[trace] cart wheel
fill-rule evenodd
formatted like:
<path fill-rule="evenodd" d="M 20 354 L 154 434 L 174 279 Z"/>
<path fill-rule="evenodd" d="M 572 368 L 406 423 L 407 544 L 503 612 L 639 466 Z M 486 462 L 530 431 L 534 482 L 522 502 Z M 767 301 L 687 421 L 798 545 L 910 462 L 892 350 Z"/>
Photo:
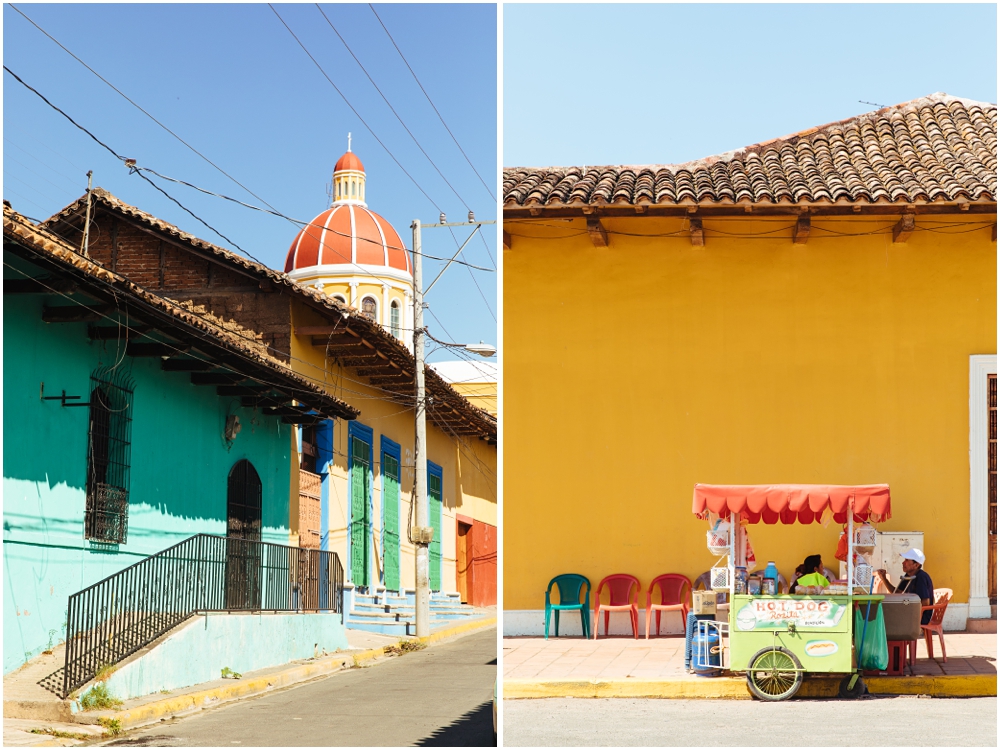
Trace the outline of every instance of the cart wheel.
<path fill-rule="evenodd" d="M 800 661 L 791 651 L 782 647 L 767 647 L 759 651 L 750 659 L 747 674 L 747 682 L 750 692 L 759 699 L 769 701 L 778 701 L 790 698 L 796 694 L 804 680 Z"/>
<path fill-rule="evenodd" d="M 841 699 L 855 699 L 860 697 L 868 691 L 862 679 L 859 674 L 853 688 L 847 688 L 854 674 L 849 674 L 840 681 L 838 694 Z"/>

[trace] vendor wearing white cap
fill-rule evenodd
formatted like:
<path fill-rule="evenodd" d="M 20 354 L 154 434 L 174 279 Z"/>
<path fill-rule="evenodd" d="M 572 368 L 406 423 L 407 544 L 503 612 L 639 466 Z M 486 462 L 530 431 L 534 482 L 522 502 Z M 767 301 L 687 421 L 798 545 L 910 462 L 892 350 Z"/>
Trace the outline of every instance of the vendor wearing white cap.
<path fill-rule="evenodd" d="M 888 579 L 884 569 L 877 570 L 876 574 L 880 580 L 891 592 L 900 593 L 914 593 L 920 597 L 922 606 L 933 605 L 934 589 L 931 577 L 921 568 L 926 557 L 921 550 L 916 548 L 910 548 L 901 554 L 904 574 L 901 578 L 899 584 L 894 587 Z M 932 612 L 928 610 L 922 616 L 922 624 L 927 624 L 930 620 Z"/>

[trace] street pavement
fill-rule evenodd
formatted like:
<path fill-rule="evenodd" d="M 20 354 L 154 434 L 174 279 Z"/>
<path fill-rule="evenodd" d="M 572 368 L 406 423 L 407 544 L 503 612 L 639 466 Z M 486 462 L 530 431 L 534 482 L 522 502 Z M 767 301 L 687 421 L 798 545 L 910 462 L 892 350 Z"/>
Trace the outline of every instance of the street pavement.
<path fill-rule="evenodd" d="M 286 690 L 257 697 L 129 733 L 127 737 L 104 744 L 118 746 L 212 746 L 217 747 L 294 746 L 493 746 L 492 717 L 492 692 L 497 673 L 497 629 L 488 628 L 371 666 L 348 670 Z"/>
<path fill-rule="evenodd" d="M 968 746 L 997 747 L 997 698 L 933 698 L 912 696 L 868 697 L 852 702 L 817 699 L 770 703 L 735 700 L 589 699 L 532 699 L 503 701 L 503 746 L 644 746 L 827 747 L 846 746 L 857 747 Z"/>

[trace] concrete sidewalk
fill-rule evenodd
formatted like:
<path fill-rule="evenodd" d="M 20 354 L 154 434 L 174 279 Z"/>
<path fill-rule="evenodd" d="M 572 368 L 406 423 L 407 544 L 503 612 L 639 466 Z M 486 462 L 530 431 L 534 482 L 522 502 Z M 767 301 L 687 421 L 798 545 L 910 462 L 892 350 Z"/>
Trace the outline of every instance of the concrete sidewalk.
<path fill-rule="evenodd" d="M 678 635 L 638 640 L 625 636 L 602 637 L 596 641 L 573 637 L 543 639 L 538 637 L 509 637 L 503 639 L 503 698 L 572 697 L 750 698 L 744 676 L 703 677 L 687 672 L 684 667 L 684 637 Z M 919 641 L 913 676 L 889 677 L 865 677 L 870 693 L 885 694 L 925 694 L 939 696 L 995 696 L 997 639 L 995 634 L 963 633 L 945 633 L 948 663 L 942 661 L 939 644 L 935 641 L 935 660 L 928 659 L 924 641 Z M 836 695 L 839 679 L 812 677 L 806 680 L 798 694 L 803 697 Z"/>
<path fill-rule="evenodd" d="M 387 650 L 403 640 L 418 640 L 347 629 L 349 648 L 327 656 L 298 661 L 245 674 L 239 679 L 221 679 L 164 694 L 157 694 L 126 701 L 120 710 L 70 713 L 69 704 L 36 684 L 35 670 L 23 669 L 4 677 L 4 722 L 3 745 L 8 746 L 53 746 L 81 744 L 86 738 L 78 735 L 99 737 L 108 726 L 120 731 L 191 713 L 240 699 L 254 696 L 321 678 L 345 669 L 385 661 L 397 654 Z M 496 625 L 496 616 L 486 616 L 447 628 L 443 628 L 420 640 L 430 644 Z M 49 730 L 47 735 L 34 733 L 30 730 Z"/>

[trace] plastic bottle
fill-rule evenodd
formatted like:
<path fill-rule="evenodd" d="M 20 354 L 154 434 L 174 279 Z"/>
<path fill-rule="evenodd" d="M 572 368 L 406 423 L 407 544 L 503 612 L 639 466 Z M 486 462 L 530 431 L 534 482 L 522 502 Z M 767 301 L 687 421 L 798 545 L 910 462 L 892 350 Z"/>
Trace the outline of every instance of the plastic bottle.
<path fill-rule="evenodd" d="M 761 593 L 773 595 L 777 593 L 777 589 L 778 571 L 773 561 L 769 561 L 765 569 Z"/>

